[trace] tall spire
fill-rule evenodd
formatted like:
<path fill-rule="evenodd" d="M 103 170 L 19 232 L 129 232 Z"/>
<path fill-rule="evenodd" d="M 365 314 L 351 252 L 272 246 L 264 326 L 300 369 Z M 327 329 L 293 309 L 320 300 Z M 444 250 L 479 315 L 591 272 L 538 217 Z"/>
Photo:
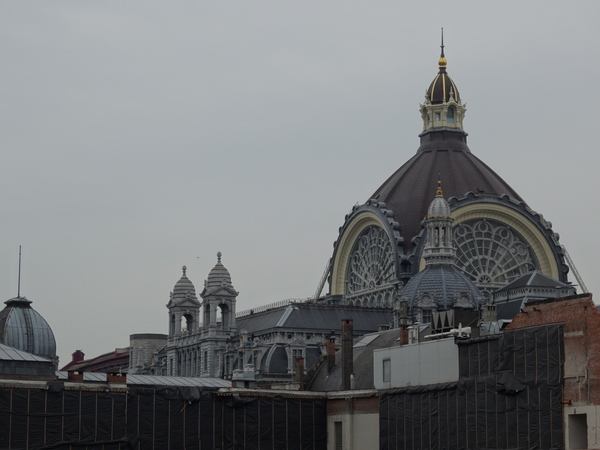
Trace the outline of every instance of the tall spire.
<path fill-rule="evenodd" d="M 441 29 L 441 52 L 440 57 L 438 61 L 439 68 L 441 73 L 445 72 L 445 69 L 447 65 L 447 61 L 445 57 L 444 51 L 443 32 L 443 26 Z"/>
<path fill-rule="evenodd" d="M 19 247 L 19 254 L 18 273 L 18 293 L 17 298 L 20 298 L 20 294 L 21 276 L 21 244 Z"/>

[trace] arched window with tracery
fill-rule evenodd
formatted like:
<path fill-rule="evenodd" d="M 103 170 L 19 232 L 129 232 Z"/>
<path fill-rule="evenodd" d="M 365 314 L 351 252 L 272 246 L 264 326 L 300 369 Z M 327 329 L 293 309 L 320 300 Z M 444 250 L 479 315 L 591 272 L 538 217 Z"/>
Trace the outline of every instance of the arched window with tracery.
<path fill-rule="evenodd" d="M 501 222 L 489 219 L 472 219 L 458 224 L 454 227 L 453 234 L 456 247 L 457 263 L 458 268 L 467 274 L 481 291 L 486 299 L 490 297 L 492 292 L 523 275 L 539 269 L 539 264 L 533 252 L 525 239 L 512 228 Z"/>
<path fill-rule="evenodd" d="M 395 269 L 394 256 L 389 236 L 384 229 L 373 225 L 364 229 L 356 240 L 350 255 L 347 273 L 346 294 L 347 301 L 353 301 L 357 304 L 361 303 L 366 306 L 384 306 L 375 298 L 382 298 L 387 295 L 393 295 L 393 287 L 392 283 L 395 278 Z"/>

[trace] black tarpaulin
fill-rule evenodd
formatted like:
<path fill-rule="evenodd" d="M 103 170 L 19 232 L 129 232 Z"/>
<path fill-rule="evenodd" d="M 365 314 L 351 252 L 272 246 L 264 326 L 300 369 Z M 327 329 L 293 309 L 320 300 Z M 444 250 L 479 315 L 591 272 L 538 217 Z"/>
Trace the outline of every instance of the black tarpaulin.
<path fill-rule="evenodd" d="M 563 445 L 562 416 L 562 393 L 561 374 L 563 359 L 563 330 L 561 325 L 544 326 L 507 332 L 500 338 L 481 339 L 459 343 L 459 382 L 441 385 L 413 387 L 384 392 L 380 396 L 380 450 L 423 449 L 561 449 Z"/>
<path fill-rule="evenodd" d="M 97 391 L 64 391 L 54 387 L 51 389 L 20 389 L 14 388 L 0 389 L 0 449 L 74 449 L 78 448 L 111 450 L 128 448 L 125 430 L 126 394 Z"/>
<path fill-rule="evenodd" d="M 264 398 L 217 395 L 214 390 L 196 391 L 190 399 L 175 388 L 163 389 L 140 388 L 130 390 L 128 409 L 128 437 L 131 449 L 221 449 L 260 450 L 264 449 L 283 450 L 317 450 L 326 448 L 326 405 L 324 399 L 301 400 L 294 398 Z"/>
<path fill-rule="evenodd" d="M 326 448 L 326 399 L 307 399 L 263 397 L 218 396 L 215 388 L 208 389 L 149 386 L 130 388 L 128 393 L 86 390 L 32 389 L 0 389 L 0 450 L 47 449 L 67 449 L 112 450 L 121 449 L 194 450 L 216 449 L 273 450 L 321 450 Z"/>

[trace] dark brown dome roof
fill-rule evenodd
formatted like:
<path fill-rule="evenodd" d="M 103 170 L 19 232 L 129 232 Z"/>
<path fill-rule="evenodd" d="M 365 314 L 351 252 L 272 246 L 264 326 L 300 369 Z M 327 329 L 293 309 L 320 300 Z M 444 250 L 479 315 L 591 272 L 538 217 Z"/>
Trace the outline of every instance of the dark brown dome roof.
<path fill-rule="evenodd" d="M 428 207 L 436 193 L 438 179 L 441 179 L 445 199 L 455 197 L 462 198 L 467 192 L 482 193 L 496 196 L 509 195 L 513 200 L 523 201 L 520 197 L 506 182 L 484 163 L 471 153 L 466 143 L 466 133 L 462 130 L 439 129 L 427 131 L 421 134 L 421 145 L 416 154 L 403 165 L 379 187 L 371 197 L 386 204 L 394 213 L 395 218 L 400 225 L 400 232 L 404 240 L 405 253 L 409 254 L 412 248 L 411 240 L 421 232 L 420 223 L 426 215 Z"/>
<path fill-rule="evenodd" d="M 449 101 L 451 91 L 455 101 L 460 103 L 460 94 L 455 84 L 446 72 L 447 62 L 444 54 L 443 35 L 442 36 L 441 54 L 438 61 L 439 71 L 427 90 L 427 97 L 432 104 L 438 104 Z"/>
<path fill-rule="evenodd" d="M 449 101 L 450 93 L 452 91 L 455 102 L 460 102 L 460 94 L 455 84 L 446 72 L 445 67 L 440 67 L 440 70 L 430 85 L 427 91 L 427 97 L 431 102 L 433 104 L 438 104 Z"/>

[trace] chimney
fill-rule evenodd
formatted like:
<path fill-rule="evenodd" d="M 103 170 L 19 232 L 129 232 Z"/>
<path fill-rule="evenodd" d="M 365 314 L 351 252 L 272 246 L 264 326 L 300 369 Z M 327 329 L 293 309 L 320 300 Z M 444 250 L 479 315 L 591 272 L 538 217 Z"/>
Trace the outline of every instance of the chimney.
<path fill-rule="evenodd" d="M 402 299 L 399 303 L 399 324 L 400 332 L 399 341 L 400 345 L 406 345 L 409 343 L 408 320 L 407 301 Z"/>
<path fill-rule="evenodd" d="M 482 321 L 485 322 L 493 322 L 497 321 L 497 318 L 496 305 L 492 304 L 492 302 L 490 302 L 483 305 L 483 314 Z"/>
<path fill-rule="evenodd" d="M 303 390 L 304 374 L 304 359 L 302 358 L 296 358 L 295 363 L 295 372 L 294 381 L 300 384 L 300 390 Z"/>
<path fill-rule="evenodd" d="M 327 339 L 326 349 L 327 359 L 328 374 L 330 374 L 335 366 L 335 336 L 332 336 Z"/>
<path fill-rule="evenodd" d="M 85 355 L 81 350 L 77 350 L 73 353 L 72 354 L 72 361 L 70 362 L 74 363 L 79 362 L 84 360 Z"/>
<path fill-rule="evenodd" d="M 349 319 L 343 319 L 342 322 L 342 390 L 351 390 L 351 375 L 353 371 L 353 320 Z"/>

